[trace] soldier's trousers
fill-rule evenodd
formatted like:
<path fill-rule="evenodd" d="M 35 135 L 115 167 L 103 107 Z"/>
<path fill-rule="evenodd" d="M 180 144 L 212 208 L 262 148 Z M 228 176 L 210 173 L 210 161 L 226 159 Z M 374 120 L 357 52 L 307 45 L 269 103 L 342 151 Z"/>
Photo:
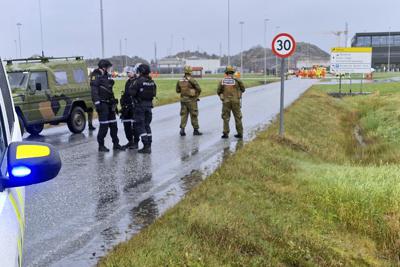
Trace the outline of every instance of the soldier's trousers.
<path fill-rule="evenodd" d="M 136 142 L 134 143 L 140 142 L 135 134 L 135 129 L 134 131 L 135 125 L 134 116 L 134 112 L 133 108 L 123 108 L 121 112 L 122 112 L 122 116 L 121 116 L 124 128 L 125 136 L 129 143 Z"/>
<path fill-rule="evenodd" d="M 223 133 L 229 134 L 230 130 L 229 123 L 231 115 L 232 112 L 235 120 L 235 121 L 237 133 L 243 135 L 243 130 L 242 117 L 241 106 L 240 102 L 232 101 L 228 101 L 223 103 L 222 111 L 223 127 Z"/>
<path fill-rule="evenodd" d="M 152 106 L 142 105 L 137 105 L 135 108 L 134 112 L 135 128 L 135 137 L 138 141 L 140 139 L 144 145 L 151 145 L 152 141 L 152 133 L 150 123 L 151 125 L 152 119 Z"/>
<path fill-rule="evenodd" d="M 99 107 L 98 111 L 99 121 L 100 126 L 99 129 L 97 140 L 100 146 L 104 146 L 104 140 L 108 132 L 108 128 L 110 128 L 110 134 L 114 145 L 119 144 L 118 133 L 117 123 L 115 110 L 115 106 L 107 103 L 102 102 Z"/>
<path fill-rule="evenodd" d="M 193 101 L 183 102 L 181 102 L 181 109 L 180 113 L 181 117 L 181 121 L 180 128 L 184 128 L 186 127 L 189 115 L 190 115 L 191 123 L 194 129 L 199 129 L 198 115 L 199 115 L 197 99 Z"/>

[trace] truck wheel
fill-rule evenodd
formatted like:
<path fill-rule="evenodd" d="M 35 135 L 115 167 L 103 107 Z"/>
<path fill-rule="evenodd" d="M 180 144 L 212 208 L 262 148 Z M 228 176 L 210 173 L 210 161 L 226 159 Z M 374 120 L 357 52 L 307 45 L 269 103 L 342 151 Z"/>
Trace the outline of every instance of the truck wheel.
<path fill-rule="evenodd" d="M 31 135 L 36 136 L 40 134 L 44 128 L 44 124 L 42 123 L 38 123 L 40 124 L 34 124 L 26 126 L 26 128 L 27 132 Z"/>
<path fill-rule="evenodd" d="M 86 118 L 84 110 L 80 107 L 79 106 L 75 106 L 72 111 L 69 118 L 68 119 L 67 124 L 70 131 L 75 134 L 83 132 L 86 126 Z"/>
<path fill-rule="evenodd" d="M 23 135 L 25 131 L 25 128 L 23 120 L 21 117 L 22 116 L 18 116 L 19 123 L 21 132 L 21 135 Z"/>

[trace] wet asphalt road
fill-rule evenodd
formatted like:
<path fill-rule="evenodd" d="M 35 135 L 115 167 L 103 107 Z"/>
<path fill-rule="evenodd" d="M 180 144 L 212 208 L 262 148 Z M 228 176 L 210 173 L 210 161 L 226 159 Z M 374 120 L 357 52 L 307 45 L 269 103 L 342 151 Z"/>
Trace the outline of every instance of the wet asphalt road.
<path fill-rule="evenodd" d="M 231 139 L 227 140 L 220 140 L 222 121 L 220 117 L 221 103 L 217 96 L 203 98 L 199 103 L 201 129 L 205 135 L 198 137 L 193 137 L 188 127 L 188 137 L 182 138 L 178 135 L 179 127 L 179 104 L 171 104 L 154 109 L 153 132 L 153 155 L 140 155 L 133 151 L 103 154 L 97 153 L 96 132 L 92 134 L 71 135 L 65 126 L 45 130 L 42 136 L 28 140 L 48 142 L 55 145 L 60 151 L 63 163 L 63 167 L 59 176 L 53 181 L 27 188 L 26 199 L 26 229 L 24 253 L 24 266 L 91 266 L 113 246 L 120 242 L 128 239 L 143 227 L 151 223 L 166 210 L 178 202 L 185 194 L 219 166 L 223 159 L 243 144 L 233 138 L 234 130 L 232 117 Z M 249 90 L 244 94 L 243 107 L 245 134 L 245 142 L 253 137 L 257 131 L 264 128 L 279 112 L 280 83 L 275 83 Z M 315 81 L 294 79 L 286 82 L 286 105 L 290 104 L 312 85 Z M 121 143 L 125 143 L 122 125 L 119 125 Z M 109 138 L 107 146 L 111 147 Z"/>

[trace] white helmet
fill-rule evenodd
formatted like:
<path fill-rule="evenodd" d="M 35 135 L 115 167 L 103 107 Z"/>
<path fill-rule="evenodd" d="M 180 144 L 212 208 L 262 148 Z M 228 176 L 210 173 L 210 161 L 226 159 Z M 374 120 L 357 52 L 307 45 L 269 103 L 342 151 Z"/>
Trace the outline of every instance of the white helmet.
<path fill-rule="evenodd" d="M 138 71 L 139 66 L 143 63 L 137 63 L 133 68 L 134 71 L 133 71 L 137 76 L 139 74 Z"/>
<path fill-rule="evenodd" d="M 127 66 L 125 69 L 125 72 L 128 73 L 132 73 L 136 74 L 136 70 L 135 67 L 131 66 Z"/>

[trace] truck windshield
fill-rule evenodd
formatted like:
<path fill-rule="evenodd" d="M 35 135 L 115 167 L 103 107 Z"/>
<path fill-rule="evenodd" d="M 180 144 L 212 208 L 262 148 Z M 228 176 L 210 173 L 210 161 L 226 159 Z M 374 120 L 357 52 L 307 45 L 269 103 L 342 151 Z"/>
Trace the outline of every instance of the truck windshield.
<path fill-rule="evenodd" d="M 11 88 L 11 89 L 20 88 L 26 88 L 27 86 L 29 75 L 29 73 L 25 72 L 14 72 L 12 73 L 8 73 L 9 80 Z"/>

